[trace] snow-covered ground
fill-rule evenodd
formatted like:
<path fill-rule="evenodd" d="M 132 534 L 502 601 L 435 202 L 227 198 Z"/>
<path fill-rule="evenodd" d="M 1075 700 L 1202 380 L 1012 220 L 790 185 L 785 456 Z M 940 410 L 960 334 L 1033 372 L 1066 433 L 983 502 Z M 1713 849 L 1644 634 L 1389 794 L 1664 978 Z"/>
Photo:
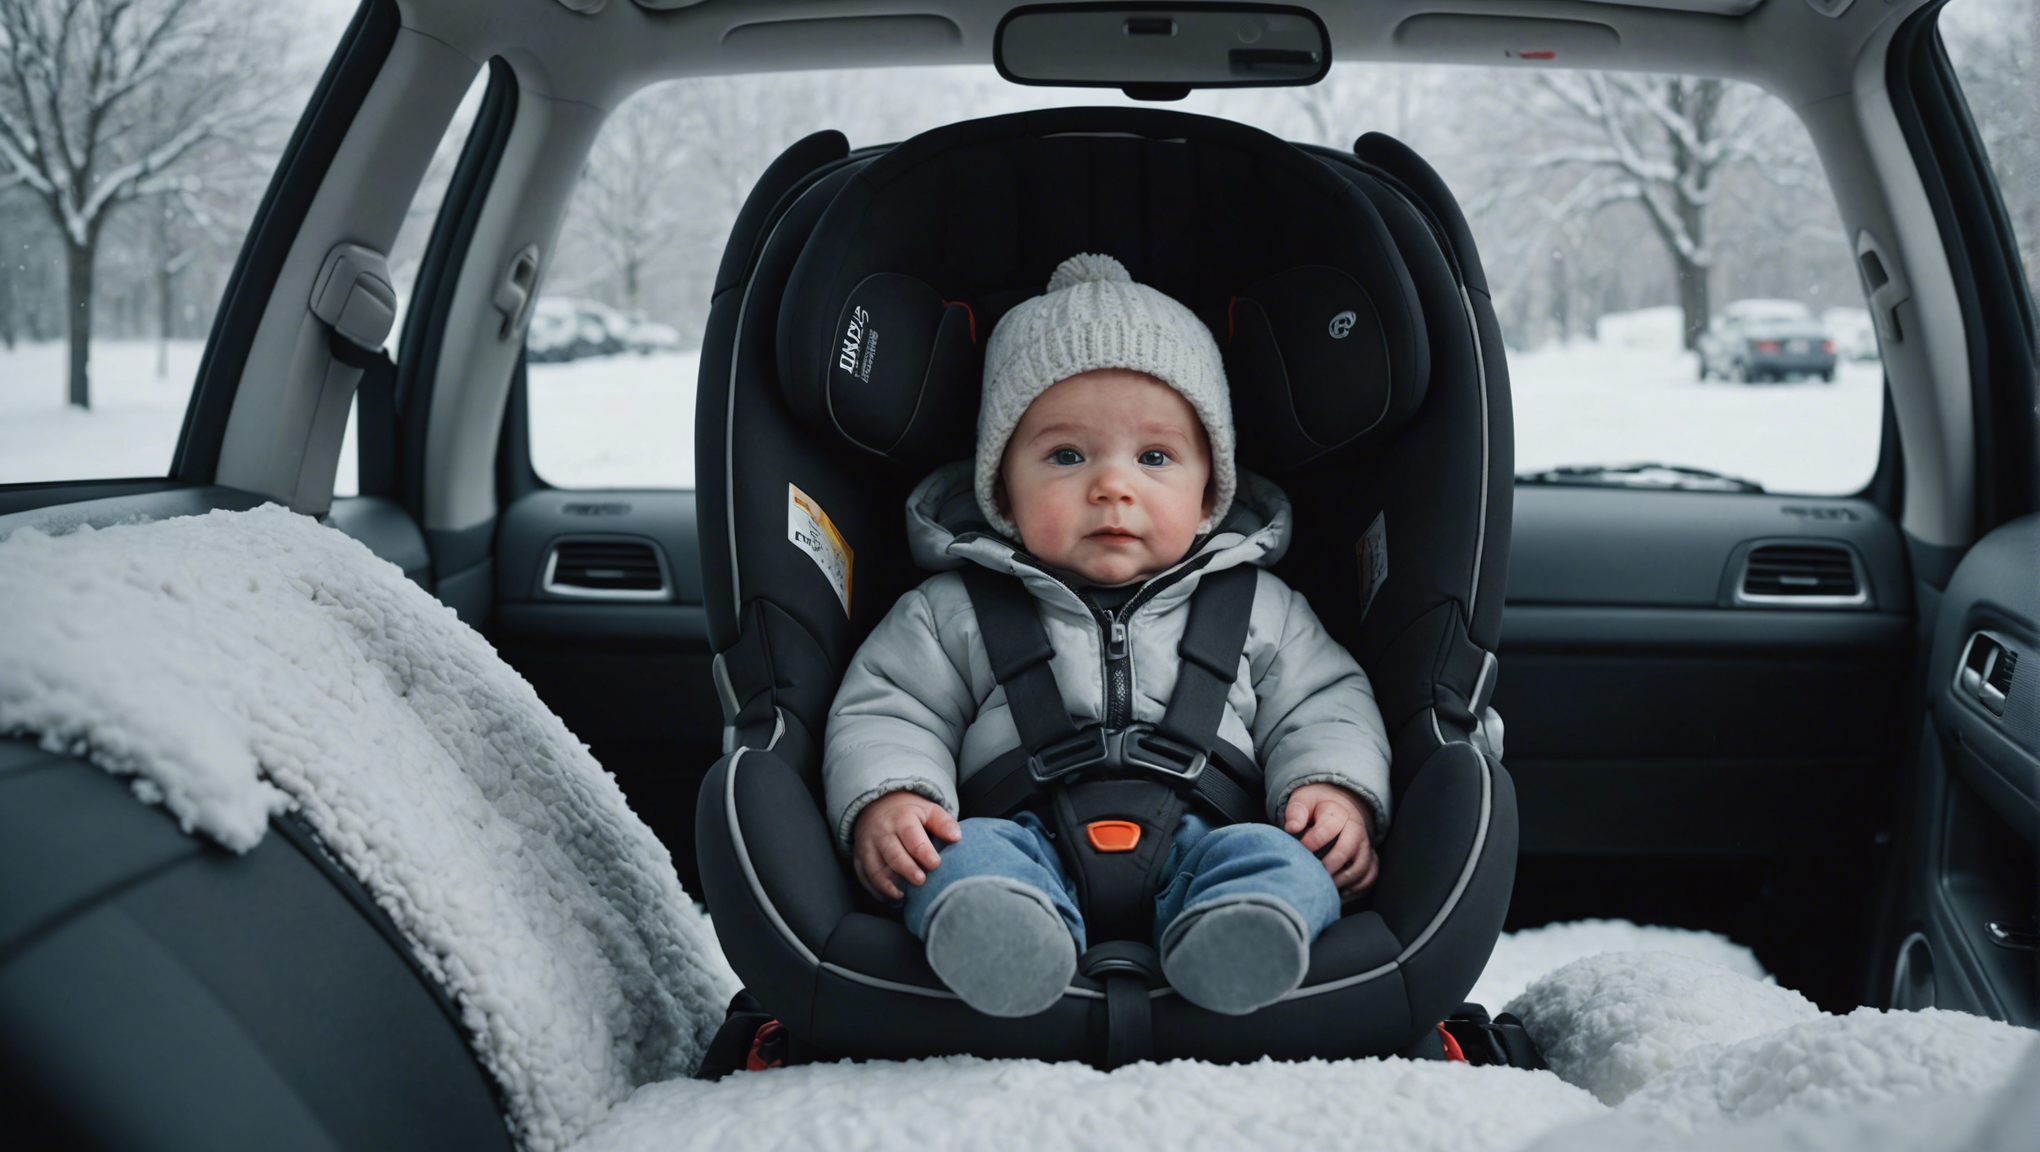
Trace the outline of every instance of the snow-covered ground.
<path fill-rule="evenodd" d="M 1697 380 L 1697 360 L 1689 353 L 1611 343 L 1578 342 L 1509 356 L 1516 429 L 1516 468 L 1519 473 L 1567 464 L 1652 462 L 1703 467 L 1758 482 L 1770 491 L 1835 496 L 1860 490 L 1874 473 L 1881 441 L 1882 367 L 1879 362 L 1842 361 L 1832 385 L 1811 379 L 1753 385 Z"/>
<path fill-rule="evenodd" d="M 1755 480 L 1773 491 L 1826 495 L 1858 491 L 1874 471 L 1880 443 L 1882 366 L 1875 362 L 1843 362 L 1834 385 L 1813 380 L 1761 385 L 1698 382 L 1692 355 L 1671 349 L 1668 337 L 1640 320 L 1610 327 L 1603 339 L 1510 354 L 1519 472 L 1567 464 L 1654 462 L 1699 466 Z M 172 342 L 166 379 L 155 378 L 156 343 L 112 341 L 93 347 L 95 409 L 88 414 L 64 407 L 64 345 L 28 343 L 0 353 L 0 482 L 163 475 L 167 470 L 202 347 L 196 342 Z M 562 487 L 690 487 L 694 477 L 693 414 L 698 352 L 645 355 L 628 354 L 530 367 L 533 458 L 540 475 Z M 338 492 L 352 492 L 352 455 L 344 456 Z"/>
<path fill-rule="evenodd" d="M 22 343 L 11 349 L 0 348 L 0 483 L 162 476 L 168 472 L 203 348 L 200 341 L 173 341 L 168 344 L 166 371 L 157 377 L 157 341 L 98 341 L 91 346 L 92 410 L 84 411 L 67 406 L 68 346 L 63 342 Z"/>

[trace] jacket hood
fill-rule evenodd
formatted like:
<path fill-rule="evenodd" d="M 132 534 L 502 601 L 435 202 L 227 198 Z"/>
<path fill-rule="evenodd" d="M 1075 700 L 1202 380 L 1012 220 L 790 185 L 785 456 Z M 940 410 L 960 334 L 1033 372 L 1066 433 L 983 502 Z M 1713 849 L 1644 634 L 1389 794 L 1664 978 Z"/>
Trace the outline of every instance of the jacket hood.
<path fill-rule="evenodd" d="M 1010 540 L 985 521 L 976 499 L 972 461 L 962 461 L 939 468 L 915 487 L 906 504 L 907 531 L 912 559 L 926 571 L 945 571 L 972 563 L 1019 576 L 1032 585 L 1040 578 L 1055 582 Z M 1233 505 L 1216 529 L 1197 540 L 1188 554 L 1168 571 L 1174 571 L 1202 557 L 1211 557 L 1202 566 L 1206 572 L 1241 564 L 1272 566 L 1287 551 L 1292 525 L 1290 502 L 1277 484 L 1241 470 Z"/>

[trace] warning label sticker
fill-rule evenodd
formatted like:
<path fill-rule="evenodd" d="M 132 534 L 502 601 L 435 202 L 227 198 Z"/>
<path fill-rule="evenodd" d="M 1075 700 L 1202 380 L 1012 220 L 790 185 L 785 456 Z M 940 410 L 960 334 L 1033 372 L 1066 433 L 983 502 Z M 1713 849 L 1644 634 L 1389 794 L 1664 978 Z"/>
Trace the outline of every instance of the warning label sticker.
<path fill-rule="evenodd" d="M 1359 578 L 1363 602 L 1360 620 L 1364 621 L 1375 595 L 1386 580 L 1388 569 L 1384 512 L 1377 515 L 1357 543 Z"/>
<path fill-rule="evenodd" d="M 852 551 L 820 505 L 797 487 L 789 483 L 788 539 L 810 557 L 833 586 L 847 616 L 849 612 L 851 580 Z"/>

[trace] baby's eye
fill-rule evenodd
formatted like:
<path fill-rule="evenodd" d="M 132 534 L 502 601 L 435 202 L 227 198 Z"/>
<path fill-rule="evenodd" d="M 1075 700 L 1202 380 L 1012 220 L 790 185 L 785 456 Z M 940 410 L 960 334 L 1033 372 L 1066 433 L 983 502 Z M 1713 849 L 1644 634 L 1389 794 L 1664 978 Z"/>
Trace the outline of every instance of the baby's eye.
<path fill-rule="evenodd" d="M 1084 462 L 1083 454 L 1072 448 L 1060 448 L 1051 453 L 1050 459 L 1053 463 L 1063 466 L 1074 466 Z"/>
<path fill-rule="evenodd" d="M 1141 453 L 1138 459 L 1141 465 L 1151 467 L 1159 467 L 1170 463 L 1170 458 L 1167 452 L 1157 449 L 1150 449 Z"/>

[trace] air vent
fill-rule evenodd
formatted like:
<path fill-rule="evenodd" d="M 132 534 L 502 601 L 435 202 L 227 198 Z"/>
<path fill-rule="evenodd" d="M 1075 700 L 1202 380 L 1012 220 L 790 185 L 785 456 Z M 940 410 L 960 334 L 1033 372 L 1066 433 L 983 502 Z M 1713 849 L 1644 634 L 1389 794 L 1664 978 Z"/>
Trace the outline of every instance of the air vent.
<path fill-rule="evenodd" d="M 634 600 L 665 600 L 671 595 L 656 550 L 650 542 L 634 540 L 570 540 L 555 545 L 547 564 L 541 587 L 550 594 L 575 597 Z"/>
<path fill-rule="evenodd" d="M 1867 597 L 1853 553 L 1841 546 L 1805 544 L 1774 544 L 1751 549 L 1739 584 L 1738 601 L 1754 603 L 1789 603 L 1801 606 L 1840 606 L 1866 603 Z"/>

